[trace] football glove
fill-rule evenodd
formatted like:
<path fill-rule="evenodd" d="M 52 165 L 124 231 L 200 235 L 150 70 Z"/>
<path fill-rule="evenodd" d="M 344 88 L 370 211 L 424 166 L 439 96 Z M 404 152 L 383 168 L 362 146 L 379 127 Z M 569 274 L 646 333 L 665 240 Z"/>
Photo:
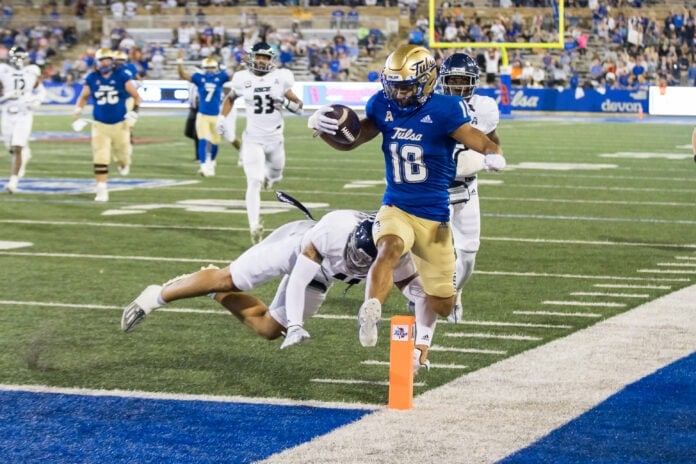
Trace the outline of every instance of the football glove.
<path fill-rule="evenodd" d="M 283 101 L 283 108 L 284 108 L 292 113 L 298 114 L 302 114 L 302 102 L 298 103 L 291 100 L 287 98 L 286 97 Z"/>
<path fill-rule="evenodd" d="M 325 115 L 333 110 L 332 106 L 328 106 L 323 106 L 316 110 L 308 119 L 308 127 L 315 130 L 318 133 L 324 133 L 332 135 L 335 135 L 339 127 L 338 124 L 338 120 Z"/>
<path fill-rule="evenodd" d="M 137 123 L 138 117 L 138 113 L 134 111 L 128 111 L 125 116 L 125 120 L 126 124 L 130 127 L 132 127 Z"/>
<path fill-rule="evenodd" d="M 486 155 L 483 160 L 483 166 L 486 171 L 500 171 L 504 170 L 506 166 L 506 162 L 505 158 L 501 155 L 496 153 L 492 153 Z"/>
<path fill-rule="evenodd" d="M 216 132 L 220 135 L 225 135 L 226 129 L 226 117 L 221 114 L 217 116 L 215 127 Z"/>
<path fill-rule="evenodd" d="M 72 122 L 72 129 L 76 132 L 80 132 L 88 125 L 88 121 L 84 119 L 78 119 Z"/>

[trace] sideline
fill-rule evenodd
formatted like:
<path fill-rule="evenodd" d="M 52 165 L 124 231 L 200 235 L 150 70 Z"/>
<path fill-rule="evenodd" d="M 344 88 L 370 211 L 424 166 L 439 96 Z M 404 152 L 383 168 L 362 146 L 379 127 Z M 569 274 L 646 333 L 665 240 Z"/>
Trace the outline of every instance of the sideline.
<path fill-rule="evenodd" d="M 489 463 L 499 460 L 530 444 L 600 403 L 624 387 L 685 356 L 696 351 L 696 285 L 692 285 L 565 337 L 461 377 L 450 383 L 416 397 L 411 411 L 381 410 L 314 440 L 270 457 L 262 463 L 332 463 L 367 462 L 374 464 L 402 461 L 423 462 Z"/>

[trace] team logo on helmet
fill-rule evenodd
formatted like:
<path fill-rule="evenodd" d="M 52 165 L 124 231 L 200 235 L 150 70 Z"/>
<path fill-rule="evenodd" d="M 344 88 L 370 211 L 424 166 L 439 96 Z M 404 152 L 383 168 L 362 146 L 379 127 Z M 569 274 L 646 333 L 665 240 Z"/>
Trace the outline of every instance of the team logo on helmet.
<path fill-rule="evenodd" d="M 385 63 L 381 78 L 384 94 L 397 112 L 404 113 L 410 112 L 425 104 L 433 93 L 437 77 L 437 68 L 435 60 L 428 50 L 420 46 L 409 44 L 399 47 L 389 55 Z"/>

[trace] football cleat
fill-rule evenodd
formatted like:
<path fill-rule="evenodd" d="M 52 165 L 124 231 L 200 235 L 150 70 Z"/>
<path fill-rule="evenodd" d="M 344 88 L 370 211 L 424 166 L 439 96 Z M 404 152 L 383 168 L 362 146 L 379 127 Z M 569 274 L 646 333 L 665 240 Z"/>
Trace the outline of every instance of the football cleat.
<path fill-rule="evenodd" d="M 448 322 L 457 324 L 461 322 L 463 315 L 463 309 L 461 305 L 457 304 L 453 309 L 447 319 Z"/>
<path fill-rule="evenodd" d="M 99 202 L 108 202 L 109 200 L 109 195 L 106 183 L 102 182 L 98 182 L 96 188 L 96 195 L 94 201 Z"/>
<path fill-rule="evenodd" d="M 155 309 L 161 306 L 159 303 L 159 296 L 163 286 L 155 285 L 150 285 L 132 302 L 124 308 L 121 320 L 121 327 L 123 331 L 127 333 L 132 331 L 144 318 L 144 317 Z"/>
<path fill-rule="evenodd" d="M 360 308 L 358 315 L 358 334 L 361 345 L 365 347 L 371 347 L 376 346 L 378 339 L 378 333 L 381 317 L 381 302 L 376 298 L 370 298 L 364 302 Z"/>
<path fill-rule="evenodd" d="M 287 333 L 283 342 L 280 347 L 280 349 L 285 349 L 289 347 L 300 343 L 305 340 L 310 338 L 310 334 L 301 326 L 295 325 L 288 328 Z"/>
<path fill-rule="evenodd" d="M 416 376 L 421 368 L 428 372 L 430 369 L 430 362 L 427 358 L 428 352 L 428 347 L 424 345 L 417 345 L 414 349 L 413 356 L 414 376 Z"/>
<path fill-rule="evenodd" d="M 122 176 L 128 176 L 130 171 L 130 164 L 124 166 L 123 167 L 119 166 L 118 167 L 119 174 Z"/>
<path fill-rule="evenodd" d="M 12 194 L 17 192 L 18 188 L 18 176 L 12 175 L 9 180 L 5 186 L 5 190 L 9 193 Z"/>

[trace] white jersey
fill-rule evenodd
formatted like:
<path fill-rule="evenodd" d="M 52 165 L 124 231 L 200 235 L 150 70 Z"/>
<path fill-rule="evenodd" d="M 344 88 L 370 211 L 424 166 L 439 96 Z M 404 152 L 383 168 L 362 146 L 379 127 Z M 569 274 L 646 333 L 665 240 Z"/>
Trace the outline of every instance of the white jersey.
<path fill-rule="evenodd" d="M 474 94 L 470 99 L 468 103 L 469 112 L 472 118 L 471 125 L 485 134 L 488 134 L 496 130 L 499 123 L 499 110 L 496 101 L 491 97 Z"/>
<path fill-rule="evenodd" d="M 294 77 L 291 71 L 280 67 L 260 76 L 254 74 L 248 70 L 242 70 L 235 73 L 232 78 L 231 87 L 236 96 L 244 99 L 246 109 L 245 113 L 247 121 L 245 132 L 245 136 L 256 139 L 267 140 L 271 136 L 282 137 L 284 124 L 282 111 L 276 108 L 276 100 L 283 98 L 286 92 L 294 86 Z"/>
<path fill-rule="evenodd" d="M 461 288 L 460 278 L 466 280 L 474 268 L 472 263 L 470 270 L 464 271 L 461 262 L 463 258 L 460 249 L 470 253 L 476 253 L 480 246 L 480 207 L 476 171 L 482 169 L 482 161 L 483 155 L 471 150 L 467 150 L 465 146 L 458 144 L 454 154 L 459 157 L 458 164 L 459 173 L 463 162 L 472 169 L 467 173 L 467 169 L 461 170 L 462 176 L 457 176 L 455 184 L 450 190 L 450 219 L 455 249 L 457 250 L 457 287 Z M 474 94 L 467 103 L 472 120 L 471 125 L 487 135 L 497 129 L 499 121 L 499 112 L 497 104 L 493 98 Z M 463 161 L 466 159 L 470 160 L 478 157 L 479 161 L 471 162 Z"/>
<path fill-rule="evenodd" d="M 2 83 L 2 89 L 3 113 L 9 114 L 13 114 L 30 111 L 30 103 L 33 99 L 33 91 L 41 73 L 40 68 L 36 65 L 29 65 L 18 69 L 10 65 L 2 63 L 0 66 L 0 83 Z"/>
<path fill-rule="evenodd" d="M 291 222 L 280 227 L 258 244 L 249 249 L 230 265 L 230 271 L 235 284 L 240 290 L 248 291 L 257 286 L 276 277 L 283 276 L 273 301 L 269 308 L 271 314 L 281 325 L 286 326 L 285 299 L 289 277 L 298 257 L 306 246 L 311 243 L 322 257 L 321 267 L 305 291 L 304 320 L 315 314 L 333 283 L 339 280 L 355 285 L 365 279 L 366 273 L 353 273 L 346 264 L 344 256 L 346 245 L 355 227 L 366 217 L 363 213 L 353 210 L 337 210 L 328 213 L 317 222 L 307 220 Z M 400 261 L 394 272 L 394 281 L 401 281 L 417 273 L 410 254 L 406 254 Z"/>

